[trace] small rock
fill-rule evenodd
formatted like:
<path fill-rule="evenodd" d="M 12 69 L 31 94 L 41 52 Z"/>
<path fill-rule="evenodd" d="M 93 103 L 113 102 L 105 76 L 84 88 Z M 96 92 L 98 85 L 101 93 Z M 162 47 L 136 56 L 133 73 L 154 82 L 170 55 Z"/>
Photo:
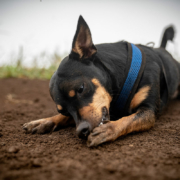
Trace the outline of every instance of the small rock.
<path fill-rule="evenodd" d="M 1 146 L 5 146 L 7 144 L 5 142 L 1 142 L 0 144 Z"/>
<path fill-rule="evenodd" d="M 173 161 L 169 160 L 168 160 L 163 164 L 168 165 L 173 165 Z"/>
<path fill-rule="evenodd" d="M 14 146 L 11 146 L 8 150 L 9 153 L 17 153 L 19 150 L 19 148 Z"/>
<path fill-rule="evenodd" d="M 36 167 L 41 167 L 41 163 L 39 159 L 34 159 L 32 163 L 33 166 Z"/>
<path fill-rule="evenodd" d="M 38 103 L 40 101 L 37 97 L 35 100 L 34 98 L 34 103 Z"/>

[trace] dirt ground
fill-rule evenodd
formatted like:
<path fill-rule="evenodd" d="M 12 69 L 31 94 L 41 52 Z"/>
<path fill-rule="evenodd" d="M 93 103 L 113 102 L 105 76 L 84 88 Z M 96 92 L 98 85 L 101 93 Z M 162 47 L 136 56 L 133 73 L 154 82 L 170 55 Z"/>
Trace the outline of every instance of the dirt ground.
<path fill-rule="evenodd" d="M 180 101 L 176 100 L 172 101 L 165 112 L 157 121 L 154 128 L 147 132 L 131 134 L 125 137 L 120 138 L 114 142 L 104 144 L 96 148 L 88 148 L 85 141 L 79 139 L 76 135 L 75 128 L 71 127 L 45 135 L 36 135 L 26 134 L 22 129 L 22 125 L 27 122 L 44 117 L 52 116 L 57 114 L 55 106 L 51 99 L 48 89 L 48 81 L 38 80 L 16 79 L 0 79 L 0 179 L 7 180 L 15 179 L 28 180 L 46 180 L 55 179 L 64 180 L 74 180 L 89 179 L 93 180 L 138 179 L 159 179 L 180 179 Z"/>

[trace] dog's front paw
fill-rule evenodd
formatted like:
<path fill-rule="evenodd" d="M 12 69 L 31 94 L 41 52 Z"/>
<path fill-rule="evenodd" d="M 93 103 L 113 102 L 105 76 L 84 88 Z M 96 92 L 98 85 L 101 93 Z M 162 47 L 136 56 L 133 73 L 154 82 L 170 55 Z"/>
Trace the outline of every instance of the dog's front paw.
<path fill-rule="evenodd" d="M 91 147 L 96 146 L 105 142 L 109 141 L 113 141 L 118 137 L 116 133 L 115 124 L 112 122 L 108 122 L 108 123 L 101 125 L 100 126 L 95 128 L 92 133 L 88 136 L 88 140 L 87 143 L 88 147 Z"/>
<path fill-rule="evenodd" d="M 38 120 L 32 121 L 28 123 L 26 123 L 23 125 L 23 129 L 28 133 L 33 133 L 33 134 L 35 133 L 42 134 L 51 132 L 55 130 L 56 126 L 54 122 L 48 119 L 42 119 Z"/>

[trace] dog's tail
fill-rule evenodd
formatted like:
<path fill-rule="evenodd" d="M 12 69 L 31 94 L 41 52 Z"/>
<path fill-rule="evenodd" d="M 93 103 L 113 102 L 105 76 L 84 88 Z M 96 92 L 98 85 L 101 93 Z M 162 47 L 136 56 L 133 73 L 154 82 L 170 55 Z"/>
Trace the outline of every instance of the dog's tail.
<path fill-rule="evenodd" d="M 160 47 L 165 49 L 166 47 L 167 41 L 169 40 L 173 41 L 174 35 L 175 35 L 175 31 L 173 26 L 171 26 L 167 27 L 164 31 L 164 32 L 161 43 Z"/>

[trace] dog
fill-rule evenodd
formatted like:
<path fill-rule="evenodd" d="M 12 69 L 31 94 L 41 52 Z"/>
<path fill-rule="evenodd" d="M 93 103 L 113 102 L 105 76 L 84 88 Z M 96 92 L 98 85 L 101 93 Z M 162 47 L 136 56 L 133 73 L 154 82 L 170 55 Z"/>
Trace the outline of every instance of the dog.
<path fill-rule="evenodd" d="M 173 40 L 174 34 L 174 28 L 170 27 L 165 31 L 160 48 L 149 47 L 142 45 L 136 45 L 123 41 L 112 43 L 94 45 L 92 39 L 91 33 L 89 27 L 81 15 L 78 21 L 77 29 L 73 40 L 71 53 L 63 59 L 58 68 L 51 78 L 49 85 L 50 94 L 56 105 L 59 114 L 53 117 L 32 121 L 23 125 L 23 129 L 28 133 L 37 133 L 41 134 L 51 132 L 58 128 L 75 124 L 77 134 L 80 138 L 87 139 L 87 145 L 90 147 L 96 146 L 105 142 L 116 140 L 119 137 L 133 132 L 146 131 L 153 127 L 157 118 L 164 108 L 168 103 L 169 99 L 177 97 L 179 93 L 180 77 L 180 64 L 165 50 L 166 44 L 168 40 Z"/>

